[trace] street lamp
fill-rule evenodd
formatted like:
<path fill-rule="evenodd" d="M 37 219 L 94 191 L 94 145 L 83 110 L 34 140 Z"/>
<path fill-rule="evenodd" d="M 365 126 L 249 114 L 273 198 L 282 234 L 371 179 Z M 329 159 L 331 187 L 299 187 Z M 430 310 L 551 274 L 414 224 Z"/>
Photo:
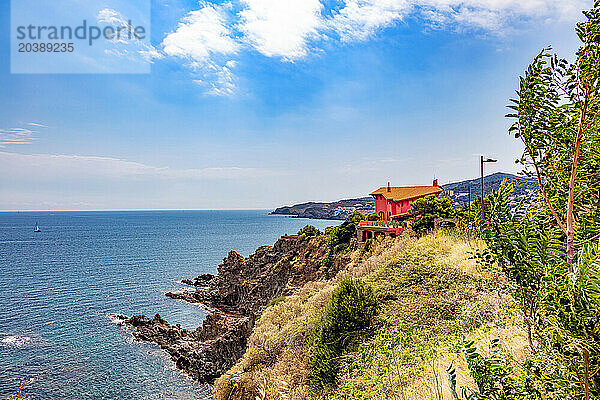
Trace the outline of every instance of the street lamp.
<path fill-rule="evenodd" d="M 471 192 L 472 186 L 471 181 L 469 181 L 469 185 L 468 202 L 468 225 L 469 231 L 471 228 L 471 215 L 472 207 Z"/>
<path fill-rule="evenodd" d="M 495 163 L 499 160 L 492 159 L 490 158 L 484 159 L 484 157 L 482 154 L 481 159 L 481 204 L 482 218 L 482 222 L 485 218 L 485 214 L 484 193 L 484 164 L 487 163 Z"/>

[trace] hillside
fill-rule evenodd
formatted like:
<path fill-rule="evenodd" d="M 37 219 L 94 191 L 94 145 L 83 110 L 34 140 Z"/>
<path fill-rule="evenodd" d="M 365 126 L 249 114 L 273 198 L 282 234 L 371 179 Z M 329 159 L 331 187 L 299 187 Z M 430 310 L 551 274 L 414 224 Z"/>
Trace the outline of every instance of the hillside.
<path fill-rule="evenodd" d="M 452 399 L 446 371 L 451 363 L 455 366 L 459 385 L 474 387 L 467 373 L 466 362 L 461 350 L 462 336 L 466 336 L 482 347 L 488 348 L 490 338 L 501 338 L 502 353 L 512 360 L 522 360 L 528 352 L 524 332 L 518 325 L 520 320 L 509 311 L 513 301 L 497 294 L 496 287 L 497 281 L 479 269 L 469 254 L 478 243 L 447 235 L 437 234 L 418 239 L 404 238 L 381 242 L 365 253 L 350 249 L 345 255 L 352 261 L 334 278 L 308 282 L 291 294 L 276 299 L 259 317 L 248 340 L 248 348 L 240 360 L 215 382 L 215 398 L 235 400 L 250 399 Z M 349 276 L 371 290 L 378 304 L 378 312 L 368 327 L 345 336 L 343 353 L 332 356 L 329 366 L 335 366 L 334 384 L 323 387 L 315 386 L 314 352 L 321 326 L 331 313 L 333 298 Z M 360 311 L 360 302 L 351 302 L 354 312 Z M 319 368 L 324 361 L 319 357 Z M 338 319 L 344 315 L 334 313 Z M 339 326 L 347 326 L 342 320 Z"/>
<path fill-rule="evenodd" d="M 484 180 L 484 192 L 486 197 L 498 190 L 502 182 L 506 179 L 515 183 L 515 190 L 511 198 L 514 206 L 522 199 L 530 196 L 538 190 L 537 182 L 534 178 L 522 177 L 516 175 L 503 173 L 497 173 L 486 176 Z M 481 189 L 481 180 L 478 178 L 470 180 L 447 184 L 442 186 L 447 197 L 451 198 L 455 206 L 467 206 L 469 198 L 469 189 L 471 192 L 471 202 L 480 197 Z"/>
<path fill-rule="evenodd" d="M 302 218 L 344 220 L 354 212 L 360 212 L 364 215 L 375 211 L 374 199 L 370 196 L 361 198 L 342 200 L 331 202 L 310 202 L 289 206 L 280 207 L 273 211 L 271 215 L 284 215 Z M 511 200 L 515 206 L 522 198 L 530 196 L 539 188 L 535 179 L 520 177 L 516 175 L 504 173 L 496 173 L 485 177 L 484 182 L 484 193 L 488 196 L 499 189 L 500 185 L 504 179 L 511 180 L 522 185 L 515 185 L 515 191 Z M 478 178 L 448 184 L 441 186 L 448 197 L 452 199 L 454 206 L 467 206 L 469 197 L 469 187 L 471 192 L 471 201 L 475 201 L 480 196 L 481 182 Z"/>

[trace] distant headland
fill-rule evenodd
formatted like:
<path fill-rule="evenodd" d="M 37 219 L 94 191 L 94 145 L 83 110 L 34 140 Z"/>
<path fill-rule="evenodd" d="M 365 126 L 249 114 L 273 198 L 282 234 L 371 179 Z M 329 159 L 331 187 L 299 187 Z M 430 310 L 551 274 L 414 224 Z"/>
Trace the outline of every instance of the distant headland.
<path fill-rule="evenodd" d="M 344 220 L 356 211 L 365 215 L 375 211 L 375 202 L 372 196 L 358 198 L 341 200 L 333 202 L 309 202 L 288 206 L 282 206 L 270 213 L 274 215 L 284 215 L 297 218 Z M 497 190 L 504 179 L 521 182 L 521 185 L 516 185 L 512 201 L 516 204 L 523 198 L 530 195 L 538 189 L 537 183 L 533 178 L 498 172 L 484 177 L 484 190 L 486 197 Z M 481 191 L 480 177 L 475 179 L 446 184 L 441 186 L 444 191 L 445 196 L 450 198 L 456 206 L 464 206 L 468 204 L 469 198 L 469 190 L 471 190 L 471 200 L 475 201 Z"/>

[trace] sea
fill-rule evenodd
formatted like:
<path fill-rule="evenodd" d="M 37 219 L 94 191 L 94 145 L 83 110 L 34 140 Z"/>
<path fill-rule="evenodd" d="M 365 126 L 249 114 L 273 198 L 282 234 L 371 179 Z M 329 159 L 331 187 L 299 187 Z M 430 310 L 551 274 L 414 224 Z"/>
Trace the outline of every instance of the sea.
<path fill-rule="evenodd" d="M 209 387 L 197 383 L 176 369 L 166 353 L 153 344 L 136 342 L 124 326 L 116 324 L 111 314 L 161 316 L 171 323 L 195 330 L 207 315 L 201 306 L 167 298 L 164 293 L 184 287 L 179 281 L 205 273 L 216 273 L 217 267 L 231 249 L 247 257 L 259 246 L 273 243 L 283 234 L 294 234 L 308 223 L 320 229 L 340 223 L 335 221 L 301 219 L 269 215 L 266 211 L 142 211 L 104 212 L 0 212 L 0 399 L 16 393 L 21 381 L 28 400 L 61 399 L 211 399 Z M 43 232 L 33 233 L 36 223 Z"/>

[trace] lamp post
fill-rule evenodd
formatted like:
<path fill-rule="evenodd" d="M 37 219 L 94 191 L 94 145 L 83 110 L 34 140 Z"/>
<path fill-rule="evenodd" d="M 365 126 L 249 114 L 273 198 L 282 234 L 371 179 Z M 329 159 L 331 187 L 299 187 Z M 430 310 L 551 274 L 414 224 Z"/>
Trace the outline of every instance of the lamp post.
<path fill-rule="evenodd" d="M 482 154 L 481 159 L 481 201 L 482 221 L 486 220 L 485 219 L 485 214 L 484 193 L 484 164 L 487 163 L 495 163 L 499 160 L 492 159 L 490 158 L 484 159 L 484 157 Z"/>
<path fill-rule="evenodd" d="M 468 202 L 468 225 L 469 231 L 471 228 L 471 181 L 469 181 L 469 185 Z"/>

